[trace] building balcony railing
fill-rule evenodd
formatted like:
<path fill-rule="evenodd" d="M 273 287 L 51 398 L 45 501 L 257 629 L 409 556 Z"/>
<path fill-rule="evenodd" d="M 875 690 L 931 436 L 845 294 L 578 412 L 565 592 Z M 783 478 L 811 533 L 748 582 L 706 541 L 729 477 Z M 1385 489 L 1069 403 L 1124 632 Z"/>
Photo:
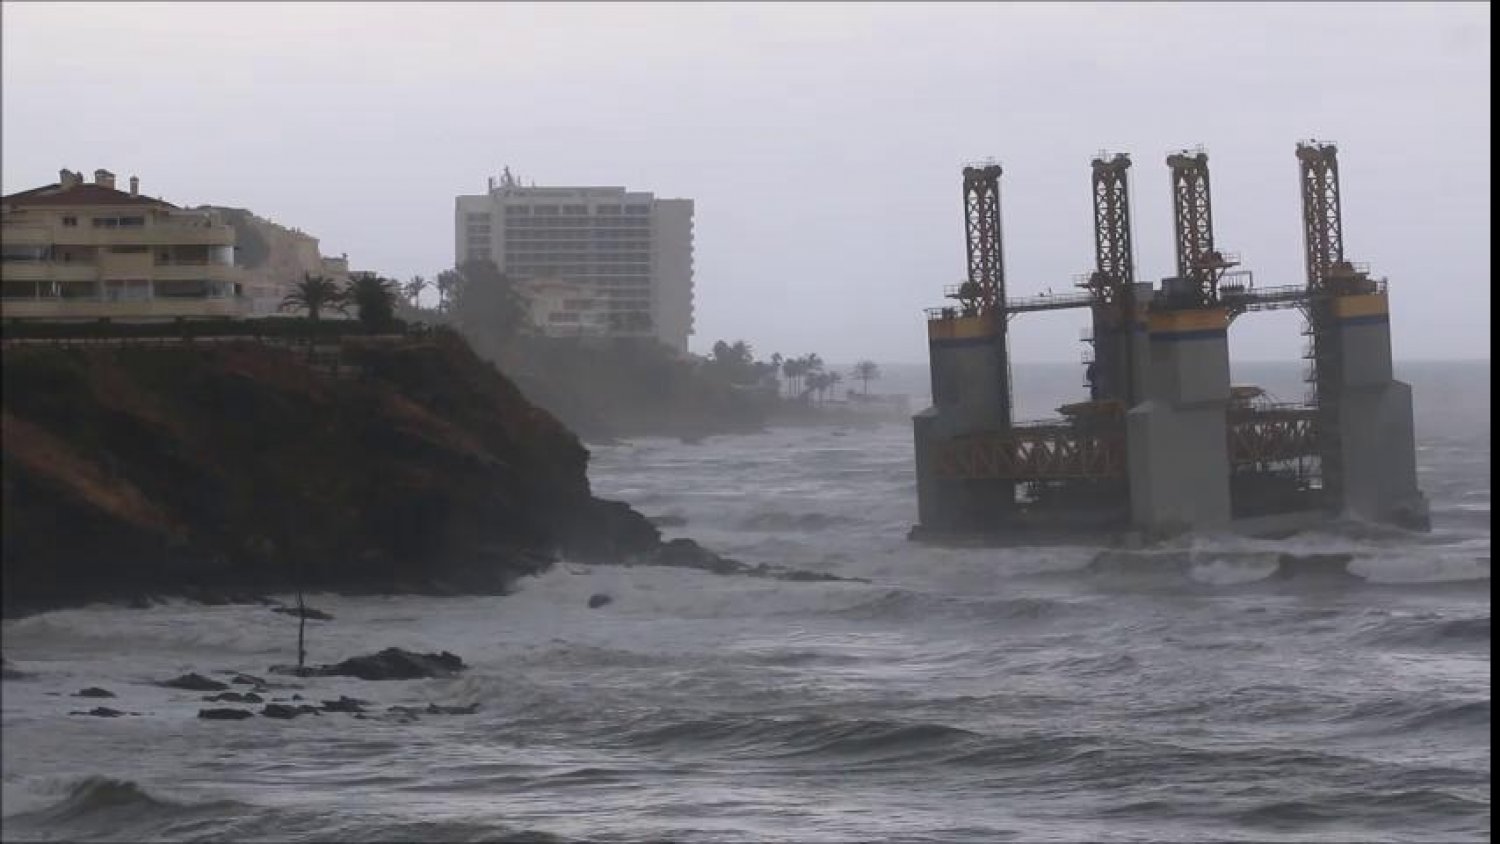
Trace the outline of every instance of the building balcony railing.
<path fill-rule="evenodd" d="M 47 232 L 54 245 L 85 246 L 134 245 L 161 246 L 233 246 L 236 241 L 236 231 L 226 226 L 211 227 L 172 225 L 136 228 L 108 228 L 66 227 Z M 6 240 L 11 239 L 7 230 Z"/>
<path fill-rule="evenodd" d="M 149 299 L 135 300 L 104 301 L 93 299 L 0 299 L 0 319 L 50 319 L 55 320 L 82 319 L 150 320 L 183 317 L 244 317 L 250 314 L 250 301 L 240 298 Z"/>
<path fill-rule="evenodd" d="M 7 281 L 94 281 L 100 277 L 98 265 L 83 263 L 72 263 L 62 264 L 46 262 L 6 262 L 0 268 L 0 280 Z"/>
<path fill-rule="evenodd" d="M 238 269 L 232 266 L 211 264 L 206 262 L 190 263 L 175 262 L 170 264 L 156 264 L 151 268 L 150 275 L 154 280 L 165 281 L 213 280 L 228 281 L 238 280 Z"/>
<path fill-rule="evenodd" d="M 50 244 L 52 240 L 52 231 L 49 227 L 16 222 L 5 222 L 0 228 L 0 240 L 7 244 Z"/>

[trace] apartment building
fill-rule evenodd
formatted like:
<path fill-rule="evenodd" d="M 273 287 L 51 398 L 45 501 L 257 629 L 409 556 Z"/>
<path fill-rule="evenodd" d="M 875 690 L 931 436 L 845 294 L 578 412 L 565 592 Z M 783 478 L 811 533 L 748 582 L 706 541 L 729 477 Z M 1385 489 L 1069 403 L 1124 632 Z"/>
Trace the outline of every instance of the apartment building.
<path fill-rule="evenodd" d="M 96 169 L 92 183 L 85 182 L 82 174 L 63 169 L 58 182 L 0 198 L 0 318 L 11 319 L 154 321 L 163 319 L 246 316 L 248 310 L 234 258 L 236 232 L 211 212 L 186 210 L 140 193 L 138 179 L 131 177 L 128 191 L 116 190 L 114 173 Z"/>
<path fill-rule="evenodd" d="M 629 191 L 622 187 L 541 187 L 520 185 L 507 170 L 498 180 L 491 177 L 486 194 L 457 196 L 455 223 L 455 263 L 486 257 L 517 281 L 555 279 L 581 286 L 598 302 L 605 334 L 612 336 L 651 336 L 683 353 L 693 329 L 693 200 L 657 198 L 650 192 Z"/>

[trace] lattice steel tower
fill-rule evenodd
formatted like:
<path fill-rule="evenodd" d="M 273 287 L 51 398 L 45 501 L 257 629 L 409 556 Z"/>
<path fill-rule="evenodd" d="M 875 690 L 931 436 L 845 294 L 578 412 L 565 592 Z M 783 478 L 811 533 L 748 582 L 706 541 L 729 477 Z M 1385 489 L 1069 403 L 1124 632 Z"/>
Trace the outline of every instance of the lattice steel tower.
<path fill-rule="evenodd" d="M 1199 150 L 1171 154 L 1165 159 L 1170 169 L 1172 186 L 1177 277 L 1191 283 L 1191 304 L 1206 306 L 1218 301 L 1218 283 L 1225 270 L 1237 263 L 1219 252 L 1214 244 L 1210 183 L 1206 152 Z"/>

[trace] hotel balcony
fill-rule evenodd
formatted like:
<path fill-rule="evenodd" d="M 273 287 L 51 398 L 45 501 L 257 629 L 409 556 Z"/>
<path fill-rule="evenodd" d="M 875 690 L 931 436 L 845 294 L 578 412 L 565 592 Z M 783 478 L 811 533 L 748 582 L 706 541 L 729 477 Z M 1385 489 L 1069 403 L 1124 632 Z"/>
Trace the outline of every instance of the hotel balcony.
<path fill-rule="evenodd" d="M 0 300 L 0 318 L 8 319 L 88 320 L 107 319 L 122 321 L 149 321 L 182 318 L 241 318 L 250 314 L 251 303 L 243 297 L 231 298 L 212 298 L 152 299 L 105 301 L 94 299 L 67 299 L 57 298 Z"/>

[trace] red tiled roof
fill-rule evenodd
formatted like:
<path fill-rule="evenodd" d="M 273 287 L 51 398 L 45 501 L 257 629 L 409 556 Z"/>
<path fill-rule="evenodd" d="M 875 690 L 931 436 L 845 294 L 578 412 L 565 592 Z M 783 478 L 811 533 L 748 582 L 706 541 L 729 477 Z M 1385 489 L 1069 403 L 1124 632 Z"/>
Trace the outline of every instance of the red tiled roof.
<path fill-rule="evenodd" d="M 18 207 L 35 206 L 105 205 L 149 206 L 175 208 L 172 204 L 145 195 L 132 195 L 127 192 L 88 183 L 75 185 L 63 190 L 59 182 L 6 196 L 0 199 L 4 204 Z"/>

